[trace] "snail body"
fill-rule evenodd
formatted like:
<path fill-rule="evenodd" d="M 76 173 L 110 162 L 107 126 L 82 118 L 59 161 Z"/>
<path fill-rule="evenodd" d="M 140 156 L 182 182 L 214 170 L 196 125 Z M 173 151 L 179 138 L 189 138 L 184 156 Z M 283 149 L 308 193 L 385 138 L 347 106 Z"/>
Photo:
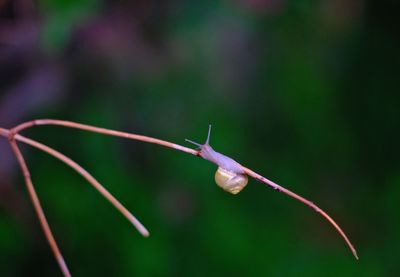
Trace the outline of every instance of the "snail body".
<path fill-rule="evenodd" d="M 215 181 L 219 187 L 230 193 L 235 194 L 239 193 L 248 183 L 248 178 L 240 164 L 231 158 L 224 155 L 216 151 L 210 146 L 209 142 L 210 140 L 211 126 L 210 124 L 206 142 L 202 144 L 197 143 L 190 140 L 185 140 L 199 147 L 199 156 L 219 166 L 215 174 Z"/>

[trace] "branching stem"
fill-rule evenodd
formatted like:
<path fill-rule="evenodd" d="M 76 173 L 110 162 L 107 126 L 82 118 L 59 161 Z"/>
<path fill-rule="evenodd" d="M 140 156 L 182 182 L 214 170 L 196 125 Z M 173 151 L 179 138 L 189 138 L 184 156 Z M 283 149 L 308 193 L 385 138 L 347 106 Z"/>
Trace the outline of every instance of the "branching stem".
<path fill-rule="evenodd" d="M 106 189 L 89 173 L 82 167 L 73 160 L 52 148 L 33 140 L 22 136 L 17 134 L 14 138 L 17 140 L 32 146 L 43 151 L 56 158 L 68 165 L 87 180 L 93 187 L 97 190 L 119 211 L 128 219 L 143 236 L 148 237 L 149 233 L 147 229 L 131 213 Z"/>
<path fill-rule="evenodd" d="M 56 243 L 46 219 L 30 177 L 29 171 L 21 152 L 16 142 L 16 140 L 32 146 L 51 155 L 70 166 L 81 175 L 111 203 L 134 225 L 143 236 L 148 236 L 149 234 L 146 228 L 112 195 L 91 175 L 82 167 L 68 157 L 57 151 L 43 144 L 18 134 L 28 128 L 41 125 L 55 125 L 88 131 L 113 136 L 156 144 L 197 156 L 199 156 L 199 151 L 166 141 L 151 137 L 97 127 L 68 121 L 48 119 L 41 119 L 23 123 L 9 130 L 0 127 L 0 136 L 7 137 L 22 170 L 30 197 L 46 237 L 57 261 L 64 276 L 70 276 L 69 271 Z M 275 183 L 246 167 L 240 165 L 245 173 L 249 176 L 303 203 L 322 215 L 325 219 L 329 221 L 342 237 L 352 252 L 355 258 L 358 259 L 357 253 L 354 247 L 344 232 L 336 222 L 324 211 L 312 202 L 293 192 Z"/>

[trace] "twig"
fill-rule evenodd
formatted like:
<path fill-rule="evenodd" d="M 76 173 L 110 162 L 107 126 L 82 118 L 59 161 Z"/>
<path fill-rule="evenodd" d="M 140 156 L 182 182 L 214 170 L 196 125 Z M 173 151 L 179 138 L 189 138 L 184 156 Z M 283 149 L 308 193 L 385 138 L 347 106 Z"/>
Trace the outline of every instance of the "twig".
<path fill-rule="evenodd" d="M 66 156 L 55 150 L 45 145 L 17 134 L 23 130 L 34 126 L 45 125 L 56 125 L 88 131 L 108 135 L 147 142 L 160 145 L 197 156 L 201 156 L 199 151 L 166 141 L 146 136 L 117 131 L 68 121 L 48 119 L 43 119 L 39 120 L 35 120 L 23 123 L 10 130 L 0 128 L 0 135 L 11 138 L 10 141 L 14 149 L 17 146 L 14 139 L 16 139 L 39 149 L 53 156 L 67 164 L 80 174 L 90 183 L 109 201 L 129 219 L 132 223 L 144 236 L 148 236 L 148 232 L 140 222 L 124 207 L 93 177 L 89 173 L 76 163 Z M 357 260 L 358 256 L 354 247 L 344 232 L 334 220 L 324 211 L 312 202 L 256 173 L 250 169 L 239 164 L 245 174 L 303 203 L 322 215 L 325 219 L 329 221 L 342 237 L 352 252 Z M 17 147 L 16 157 L 20 160 L 22 156 Z M 48 239 L 50 244 L 52 245 L 51 240 Z M 56 258 L 60 257 L 55 254 Z M 54 238 L 51 237 L 54 243 Z"/>
<path fill-rule="evenodd" d="M 9 142 L 21 168 L 29 194 L 31 200 L 46 238 L 61 270 L 64 276 L 70 277 L 71 275 L 63 257 L 59 249 L 56 241 L 53 235 L 50 227 L 48 223 L 33 184 L 31 179 L 29 170 L 24 159 L 20 150 L 15 140 L 13 135 L 9 135 Z M 2 135 L 4 134 L 4 130 L 2 130 Z"/>
<path fill-rule="evenodd" d="M 8 138 L 9 132 L 9 130 L 5 129 L 0 127 L 0 135 L 4 137 Z"/>
<path fill-rule="evenodd" d="M 22 142 L 32 146 L 45 152 L 63 162 L 68 165 L 72 168 L 83 177 L 113 205 L 119 211 L 128 219 L 143 236 L 148 237 L 149 233 L 148 231 L 123 205 L 105 188 L 89 173 L 82 167 L 71 159 L 56 150 L 36 141 L 22 136 L 17 134 L 15 135 L 15 139 Z"/>
<path fill-rule="evenodd" d="M 271 187 L 276 190 L 285 194 L 303 203 L 322 215 L 326 219 L 328 220 L 343 238 L 357 260 L 359 259 L 355 248 L 350 241 L 344 232 L 334 220 L 324 211 L 312 202 L 297 194 L 283 187 L 251 170 L 243 166 L 242 167 L 246 174 L 263 183 Z"/>
<path fill-rule="evenodd" d="M 140 135 L 133 134 L 112 130 L 92 126 L 68 121 L 48 119 L 42 119 L 38 120 L 35 120 L 20 124 L 13 129 L 18 132 L 31 127 L 39 125 L 57 125 L 72 128 L 80 129 L 99 133 L 109 135 L 142 141 L 150 143 L 154 143 L 198 156 L 199 156 L 199 151 L 184 147 L 180 145 L 172 143 L 162 140 Z M 354 247 L 344 232 L 334 220 L 324 211 L 312 202 L 297 194 L 281 186 L 258 174 L 242 165 L 241 165 L 246 174 L 263 183 L 303 203 L 322 215 L 326 219 L 330 222 L 343 238 L 349 247 L 356 259 L 358 259 L 357 253 Z"/>
<path fill-rule="evenodd" d="M 48 119 L 42 119 L 38 120 L 35 120 L 24 123 L 21 124 L 12 129 L 14 133 L 19 133 L 23 130 L 34 126 L 43 125 L 55 125 L 84 130 L 97 133 L 129 139 L 143 141 L 149 143 L 161 145 L 170 148 L 184 152 L 194 155 L 198 155 L 198 151 L 173 143 L 163 140 L 158 139 L 151 137 L 140 135 L 124 132 L 102 128 L 92 126 L 68 121 Z"/>

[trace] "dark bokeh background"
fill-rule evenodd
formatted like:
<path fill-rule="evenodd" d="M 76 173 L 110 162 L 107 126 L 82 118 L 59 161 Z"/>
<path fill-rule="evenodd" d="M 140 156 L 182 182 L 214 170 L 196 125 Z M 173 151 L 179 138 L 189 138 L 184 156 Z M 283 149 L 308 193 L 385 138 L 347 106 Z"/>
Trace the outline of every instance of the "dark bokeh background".
<path fill-rule="evenodd" d="M 219 189 L 213 182 L 215 166 L 192 156 L 153 145 L 103 136 L 59 127 L 38 127 L 23 134 L 44 142 L 70 156 L 92 173 L 134 213 L 151 231 L 150 238 L 144 239 L 95 191 L 79 176 L 61 163 L 34 149 L 22 147 L 40 197 L 64 256 L 75 276 L 394 276 L 400 275 L 399 254 L 400 241 L 399 88 L 399 1 L 330 0 L 132 1 L 68 0 L 58 1 L 0 0 L 0 126 L 8 128 L 27 120 L 38 118 L 64 119 L 148 135 L 184 144 L 184 137 L 203 142 L 209 122 L 214 126 L 212 143 L 215 148 L 318 204 L 335 218 L 348 234 L 358 249 L 360 261 L 355 260 L 337 233 L 324 219 L 307 207 L 254 181 L 240 195 L 232 196 Z M 0 143 L 0 276 L 56 276 L 60 274 L 28 199 L 21 174 L 6 142 L 3 138 Z"/>

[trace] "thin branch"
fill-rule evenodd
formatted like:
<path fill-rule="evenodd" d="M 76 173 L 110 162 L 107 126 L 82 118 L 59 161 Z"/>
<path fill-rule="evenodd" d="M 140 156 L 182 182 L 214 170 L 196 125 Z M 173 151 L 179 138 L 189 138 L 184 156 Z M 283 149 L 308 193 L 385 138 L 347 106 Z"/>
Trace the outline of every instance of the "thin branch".
<path fill-rule="evenodd" d="M 23 142 L 36 148 L 41 150 L 58 159 L 68 165 L 83 177 L 104 197 L 119 211 L 125 216 L 144 237 L 148 237 L 149 233 L 147 229 L 142 225 L 138 219 L 134 216 L 105 188 L 89 173 L 85 169 L 68 157 L 57 151 L 45 145 L 31 139 L 22 136 L 17 134 L 15 137 L 16 140 Z"/>
<path fill-rule="evenodd" d="M 283 187 L 251 170 L 245 167 L 243 167 L 246 174 L 263 183 L 271 187 L 276 190 L 285 194 L 303 203 L 322 215 L 326 219 L 328 220 L 343 238 L 357 260 L 359 259 L 355 248 L 350 241 L 344 232 L 334 220 L 324 211 L 312 202 L 293 192 Z"/>
<path fill-rule="evenodd" d="M 0 128 L 0 135 L 5 137 L 8 138 L 9 134 L 9 130 L 2 128 Z"/>
<path fill-rule="evenodd" d="M 20 150 L 12 134 L 9 138 L 9 142 L 21 168 L 29 194 L 31 200 L 46 238 L 55 257 L 62 272 L 65 277 L 70 277 L 71 275 L 63 257 L 59 249 L 56 241 L 53 235 L 49 225 L 47 221 L 43 210 L 31 179 L 29 170 L 24 159 Z M 2 135 L 4 134 L 4 130 L 5 129 L 1 130 Z"/>
<path fill-rule="evenodd" d="M 21 124 L 12 129 L 14 133 L 19 133 L 23 130 L 34 126 L 43 125 L 55 125 L 84 130 L 97 133 L 129 139 L 142 141 L 155 144 L 161 145 L 170 148 L 174 149 L 194 155 L 198 155 L 198 151 L 173 143 L 164 140 L 158 139 L 151 137 L 140 135 L 124 132 L 102 128 L 92 126 L 68 121 L 61 120 L 45 119 L 40 119 L 27 122 Z"/>
<path fill-rule="evenodd" d="M 194 155 L 199 157 L 199 151 L 166 141 L 145 136 L 101 128 L 83 124 L 68 121 L 47 119 L 43 119 L 39 120 L 35 120 L 23 123 L 11 130 L 16 133 L 28 128 L 39 125 L 57 125 L 71 128 L 80 129 L 93 132 L 130 139 L 137 140 L 160 145 Z M 356 259 L 358 259 L 358 256 L 354 247 L 344 232 L 334 220 L 324 211 L 310 201 L 273 182 L 249 169 L 241 165 L 246 174 L 278 191 L 282 192 L 287 195 L 299 201 L 313 209 L 319 213 L 332 224 L 334 228 L 338 231 L 349 247 Z"/>

